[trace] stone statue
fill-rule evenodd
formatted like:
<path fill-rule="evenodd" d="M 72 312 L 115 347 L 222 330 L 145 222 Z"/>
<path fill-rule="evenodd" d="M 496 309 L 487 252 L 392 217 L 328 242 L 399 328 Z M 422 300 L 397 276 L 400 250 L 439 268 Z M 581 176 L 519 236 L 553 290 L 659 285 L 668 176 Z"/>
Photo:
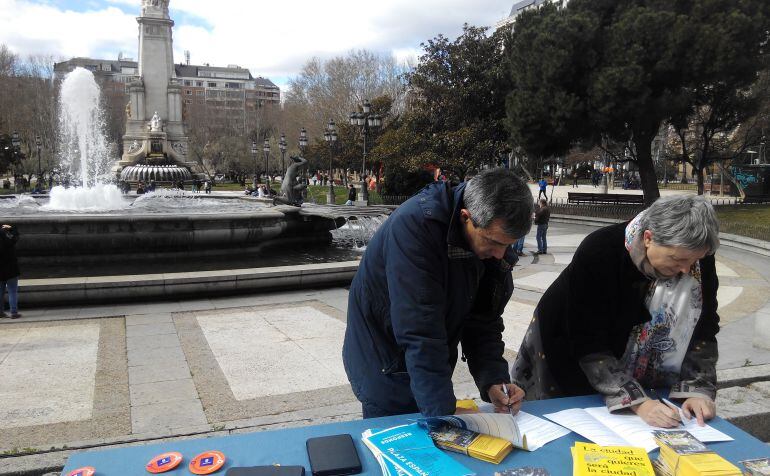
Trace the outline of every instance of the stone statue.
<path fill-rule="evenodd" d="M 136 151 L 140 148 L 139 144 L 137 140 L 134 140 L 128 151 L 128 153 L 131 153 Z"/>
<path fill-rule="evenodd" d="M 129 101 L 126 105 L 125 109 L 126 117 L 127 119 L 131 119 L 131 104 Z"/>
<path fill-rule="evenodd" d="M 152 117 L 150 123 L 149 122 L 150 131 L 153 132 L 159 132 L 162 130 L 161 127 L 161 121 L 160 117 L 156 111 Z"/>
<path fill-rule="evenodd" d="M 275 198 L 275 203 L 282 203 L 291 205 L 300 206 L 302 202 L 302 192 L 307 188 L 307 184 L 303 183 L 296 183 L 296 179 L 300 168 L 307 163 L 306 159 L 302 157 L 291 156 L 290 158 L 293 163 L 289 165 L 282 181 L 280 196 Z"/>
<path fill-rule="evenodd" d="M 168 6 L 169 0 L 143 0 L 142 3 L 142 7 L 162 7 L 167 8 Z"/>

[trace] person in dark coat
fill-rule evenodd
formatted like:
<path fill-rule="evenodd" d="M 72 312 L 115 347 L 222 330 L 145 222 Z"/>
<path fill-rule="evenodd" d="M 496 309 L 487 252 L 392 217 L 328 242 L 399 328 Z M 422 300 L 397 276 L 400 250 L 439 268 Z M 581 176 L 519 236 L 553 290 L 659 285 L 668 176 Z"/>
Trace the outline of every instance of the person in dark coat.
<path fill-rule="evenodd" d="M 531 400 L 599 393 L 603 395 L 609 411 L 631 409 L 651 425 L 669 427 L 678 425 L 678 412 L 646 394 L 645 388 L 669 388 L 671 398 L 683 401 L 682 408 L 686 416 L 694 415 L 701 424 L 715 415 L 717 344 L 715 335 L 718 331 L 717 298 L 718 279 L 716 274 L 714 254 L 719 246 L 718 221 L 711 205 L 703 196 L 680 196 L 659 199 L 631 221 L 602 228 L 588 235 L 577 249 L 572 261 L 542 296 L 511 371 L 512 381 L 526 391 L 526 398 Z"/>
<path fill-rule="evenodd" d="M 5 224 L 0 227 L 0 317 L 9 317 L 4 313 L 5 290 L 8 289 L 8 298 L 10 310 L 10 318 L 16 319 L 22 316 L 18 311 L 18 280 L 20 272 L 16 255 L 15 246 L 18 239 L 18 232 L 14 226 Z"/>
<path fill-rule="evenodd" d="M 504 357 L 502 312 L 513 291 L 511 270 L 518 258 L 509 247 L 531 227 L 532 197 L 526 184 L 509 170 L 493 168 L 456 187 L 444 182 L 431 183 L 403 204 L 382 224 L 368 244 L 349 292 L 347 323 L 342 357 L 353 392 L 362 403 L 364 418 L 415 412 L 428 416 L 454 414 L 457 410 L 451 377 L 457 360 L 459 343 L 483 400 L 493 403 L 497 411 L 518 410 L 523 394 L 519 388 L 509 383 L 508 365 Z"/>

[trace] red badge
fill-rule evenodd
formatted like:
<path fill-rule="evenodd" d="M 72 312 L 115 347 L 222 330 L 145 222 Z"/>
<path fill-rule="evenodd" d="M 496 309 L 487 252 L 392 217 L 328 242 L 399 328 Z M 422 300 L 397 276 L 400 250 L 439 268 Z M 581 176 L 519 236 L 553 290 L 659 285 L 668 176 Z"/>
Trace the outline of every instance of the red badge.
<path fill-rule="evenodd" d="M 208 451 L 198 455 L 192 459 L 189 465 L 189 469 L 193 474 L 204 475 L 213 473 L 219 470 L 225 464 L 225 457 L 220 451 Z"/>
<path fill-rule="evenodd" d="M 81 467 L 83 468 L 76 469 L 67 474 L 69 475 L 67 476 L 93 476 L 95 473 L 95 468 L 91 467 Z"/>
<path fill-rule="evenodd" d="M 152 459 L 146 466 L 146 470 L 151 473 L 161 473 L 169 471 L 177 467 L 183 459 L 181 453 L 177 452 L 167 452 L 154 457 Z"/>

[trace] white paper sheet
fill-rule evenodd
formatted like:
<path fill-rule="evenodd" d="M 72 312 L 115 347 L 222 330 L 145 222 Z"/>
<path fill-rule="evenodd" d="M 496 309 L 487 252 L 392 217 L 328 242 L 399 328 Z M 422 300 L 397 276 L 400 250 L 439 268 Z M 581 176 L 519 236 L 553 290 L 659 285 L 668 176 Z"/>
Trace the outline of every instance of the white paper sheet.
<path fill-rule="evenodd" d="M 658 448 L 651 431 L 665 429 L 648 425 L 638 416 L 634 414 L 612 414 L 605 406 L 582 409 L 569 409 L 543 416 L 561 425 L 602 446 L 614 445 L 643 447 L 648 452 Z M 680 428 L 688 431 L 701 442 L 730 441 L 734 439 L 708 425 L 700 427 L 694 418 L 682 424 Z"/>

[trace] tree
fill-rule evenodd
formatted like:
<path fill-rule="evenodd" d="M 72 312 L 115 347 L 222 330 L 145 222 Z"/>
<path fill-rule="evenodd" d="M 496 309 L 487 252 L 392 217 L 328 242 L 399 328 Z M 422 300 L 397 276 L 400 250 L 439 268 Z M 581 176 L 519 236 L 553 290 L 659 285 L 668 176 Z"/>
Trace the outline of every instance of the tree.
<path fill-rule="evenodd" d="M 638 164 L 647 204 L 658 198 L 657 179 L 652 161 L 652 142 L 663 124 L 670 119 L 694 110 L 698 103 L 696 78 L 712 60 L 708 56 L 735 55 L 735 47 L 746 47 L 738 56 L 744 55 L 757 64 L 761 35 L 755 35 L 741 43 L 734 35 L 747 31 L 741 27 L 714 28 L 717 22 L 743 24 L 742 16 L 759 20 L 755 26 L 758 31 L 767 31 L 766 22 L 758 12 L 765 10 L 761 0 L 730 2 L 726 0 L 684 0 L 673 2 L 665 0 L 572 0 L 565 9 L 550 5 L 522 14 L 517 21 L 510 51 L 514 87 L 508 101 L 508 116 L 513 140 L 533 154 L 563 154 L 576 144 L 604 147 L 610 141 L 627 145 L 626 156 Z M 725 77 L 731 61 L 721 61 L 707 77 L 711 80 Z M 726 84 L 726 90 L 735 93 L 737 84 Z M 751 75 L 750 69 L 742 68 L 738 75 Z M 714 15 L 720 8 L 724 13 L 721 19 Z"/>
<path fill-rule="evenodd" d="M 12 52 L 4 45 L 0 44 L 0 133 L 8 134 L 14 131 L 19 133 L 21 141 L 20 151 L 22 155 L 36 159 L 17 162 L 13 168 L 14 173 L 31 175 L 38 170 L 36 143 L 36 137 L 40 137 L 42 142 L 41 153 L 41 167 L 44 171 L 53 165 L 53 159 L 56 149 L 57 126 L 56 119 L 56 92 L 52 80 L 54 59 L 49 56 L 38 55 L 22 58 Z"/>
<path fill-rule="evenodd" d="M 698 192 L 702 195 L 704 187 L 704 170 L 713 162 L 730 156 L 736 145 L 734 132 L 743 124 L 748 125 L 757 118 L 760 107 L 767 96 L 767 72 L 759 76 L 759 70 L 768 66 L 765 53 L 770 27 L 770 7 L 766 2 L 715 0 L 703 0 L 695 3 L 690 13 L 689 31 L 696 40 L 691 48 L 684 64 L 686 73 L 686 89 L 691 100 L 688 109 L 670 118 L 681 148 L 681 160 L 688 162 L 692 165 L 698 181 Z"/>
<path fill-rule="evenodd" d="M 422 44 L 424 52 L 414 70 L 406 75 L 410 92 L 408 111 L 382 135 L 372 155 L 392 166 L 396 164 L 413 171 L 432 165 L 445 169 L 461 179 L 470 171 L 497 164 L 508 149 L 504 118 L 504 101 L 510 85 L 507 63 L 502 53 L 502 47 L 509 34 L 501 30 L 487 37 L 487 29 L 465 25 L 462 33 L 454 42 L 441 35 Z"/>
<path fill-rule="evenodd" d="M 290 80 L 288 89 L 285 95 L 283 121 L 282 125 L 286 131 L 298 131 L 302 126 L 307 129 L 309 137 L 321 137 L 329 120 L 333 120 L 341 128 L 348 123 L 350 113 L 356 110 L 366 100 L 374 102 L 374 98 L 388 98 L 387 110 L 398 115 L 403 109 L 405 86 L 402 77 L 406 67 L 398 63 L 394 56 L 376 54 L 365 50 L 350 51 L 346 56 L 337 57 L 324 61 L 316 57 L 306 62 L 298 76 Z M 340 145 L 347 142 L 341 140 Z"/>

